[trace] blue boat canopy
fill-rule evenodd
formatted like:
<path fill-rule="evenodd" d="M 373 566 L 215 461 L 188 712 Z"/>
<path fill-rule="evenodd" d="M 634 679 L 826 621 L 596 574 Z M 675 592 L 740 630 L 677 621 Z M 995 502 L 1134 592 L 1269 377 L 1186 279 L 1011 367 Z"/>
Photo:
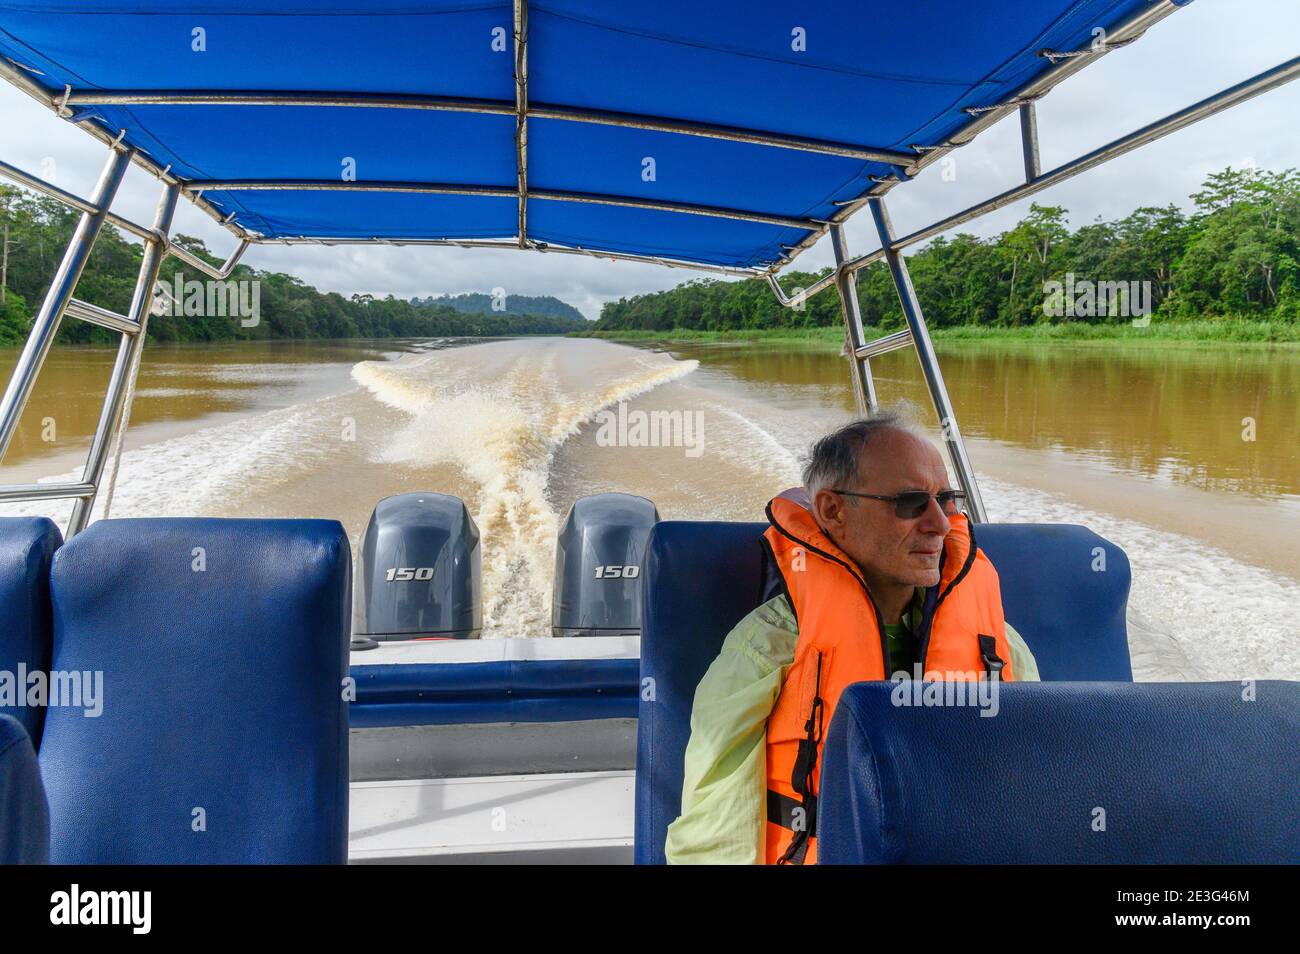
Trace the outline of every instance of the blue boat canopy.
<path fill-rule="evenodd" d="M 68 117 L 143 153 L 241 238 L 273 240 L 481 242 L 593 252 L 751 270 L 776 270 L 873 196 L 912 176 L 938 153 L 973 137 L 991 108 L 1007 105 L 1044 73 L 1133 17 L 1190 0 L 926 0 L 906 9 L 881 3 L 775 3 L 768 0 L 470 2 L 275 0 L 0 0 L 0 57 Z"/>

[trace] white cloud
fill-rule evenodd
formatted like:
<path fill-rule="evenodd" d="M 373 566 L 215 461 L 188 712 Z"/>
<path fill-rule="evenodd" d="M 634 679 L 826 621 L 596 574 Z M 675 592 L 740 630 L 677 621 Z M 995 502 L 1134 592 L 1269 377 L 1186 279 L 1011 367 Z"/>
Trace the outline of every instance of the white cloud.
<path fill-rule="evenodd" d="M 1113 52 L 1051 93 L 1038 107 L 1043 164 L 1046 169 L 1294 56 L 1300 29 L 1300 6 L 1293 0 L 1198 0 L 1156 26 L 1134 46 Z M 256 267 L 292 273 L 322 290 L 400 296 L 485 291 L 500 285 L 510 293 L 558 296 L 595 318 L 603 301 L 669 287 L 702 273 L 577 256 L 445 248 L 271 247 L 251 249 L 245 261 Z M 1040 194 L 1039 201 L 1068 207 L 1074 224 L 1121 216 L 1139 205 L 1183 204 L 1209 171 L 1250 161 L 1266 169 L 1300 166 L 1300 84 L 1294 82 Z M 956 181 L 943 181 L 935 165 L 916 181 L 891 193 L 889 203 L 895 227 L 905 233 L 1017 183 L 1022 172 L 1017 123 L 1008 119 L 956 153 Z M 90 192 L 104 155 L 101 145 L 6 84 L 0 84 L 0 158 L 39 174 L 53 156 L 55 182 L 83 195 Z M 157 194 L 157 184 L 142 171 L 131 170 L 114 209 L 138 221 L 150 221 Z M 231 247 L 232 237 L 203 214 L 183 202 L 174 229 L 201 237 L 220 255 Z M 852 252 L 868 251 L 877 245 L 869 214 L 860 211 L 846 227 Z M 984 236 L 1005 229 L 1025 212 L 1026 201 L 997 212 L 966 228 Z M 831 263 L 828 241 L 800 257 L 799 268 L 818 268 Z"/>

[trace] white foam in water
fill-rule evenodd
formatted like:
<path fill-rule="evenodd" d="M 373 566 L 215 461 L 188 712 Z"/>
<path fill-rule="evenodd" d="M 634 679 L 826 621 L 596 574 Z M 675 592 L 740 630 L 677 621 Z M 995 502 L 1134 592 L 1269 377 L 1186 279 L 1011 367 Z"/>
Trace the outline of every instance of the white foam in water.
<path fill-rule="evenodd" d="M 1186 536 L 1155 529 L 1139 522 L 1077 507 L 1051 494 L 983 477 L 979 483 L 993 521 L 1068 523 L 1083 524 L 1118 545 L 1127 553 L 1133 573 L 1128 615 L 1129 639 L 1135 676 L 1138 680 L 1189 680 L 1255 678 L 1300 678 L 1300 646 L 1294 609 L 1300 589 L 1286 576 L 1242 562 L 1222 551 Z"/>
<path fill-rule="evenodd" d="M 715 404 L 705 404 L 706 410 L 723 415 L 737 424 L 741 430 L 733 434 L 727 443 L 744 445 L 743 448 L 734 448 L 732 459 L 741 459 L 793 486 L 801 481 L 801 467 L 796 452 L 782 444 L 774 435 L 750 418 L 731 408 Z"/>
<path fill-rule="evenodd" d="M 583 375 L 563 374 L 554 351 L 543 345 L 530 354 L 505 349 L 482 357 L 505 359 L 495 377 L 476 364 L 475 383 L 466 383 L 464 352 L 457 350 L 433 352 L 415 359 L 389 363 L 362 362 L 353 369 L 353 377 L 383 403 L 408 413 L 410 420 L 385 442 L 376 462 L 419 465 L 456 464 L 479 488 L 476 518 L 483 550 L 484 637 L 549 635 L 554 549 L 559 523 L 546 498 L 551 463 L 557 448 L 600 410 L 692 373 L 699 363 L 640 353 L 631 361 L 593 363 Z"/>
<path fill-rule="evenodd" d="M 236 512 L 254 486 L 273 483 L 277 476 L 312 464 L 323 455 L 324 442 L 314 437 L 328 418 L 325 407 L 337 397 L 333 396 L 218 425 L 123 453 L 112 506 L 113 517 L 213 515 Z M 65 526 L 73 503 L 63 500 L 0 505 L 2 515 L 47 515 Z M 80 469 L 41 479 L 40 483 L 76 482 L 82 478 Z M 99 495 L 92 520 L 103 516 L 104 494 Z"/>

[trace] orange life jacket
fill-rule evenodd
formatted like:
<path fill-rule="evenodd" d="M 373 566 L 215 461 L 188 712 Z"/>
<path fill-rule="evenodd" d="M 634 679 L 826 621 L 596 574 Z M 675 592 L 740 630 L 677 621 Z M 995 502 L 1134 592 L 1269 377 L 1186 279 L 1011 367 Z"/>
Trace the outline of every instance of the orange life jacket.
<path fill-rule="evenodd" d="M 809 509 L 790 499 L 778 496 L 767 505 L 770 526 L 764 536 L 781 576 L 797 622 L 798 636 L 794 658 L 767 724 L 766 749 L 767 796 L 766 863 L 813 863 L 816 859 L 816 799 L 819 783 L 823 737 L 844 687 L 858 681 L 887 679 L 886 627 L 858 568 L 820 528 Z M 951 529 L 945 539 L 938 585 L 927 592 L 919 631 L 918 659 L 925 679 L 972 680 L 988 673 L 990 678 L 1013 679 L 998 577 L 993 565 L 974 544 L 972 531 L 964 514 L 949 517 Z"/>

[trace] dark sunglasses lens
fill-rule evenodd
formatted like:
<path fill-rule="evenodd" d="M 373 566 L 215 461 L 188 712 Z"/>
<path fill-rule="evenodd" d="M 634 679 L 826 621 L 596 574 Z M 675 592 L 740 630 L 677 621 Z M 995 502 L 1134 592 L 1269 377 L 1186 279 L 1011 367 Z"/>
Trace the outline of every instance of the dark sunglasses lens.
<path fill-rule="evenodd" d="M 930 495 L 924 492 L 912 492 L 898 495 L 896 499 L 896 513 L 898 517 L 905 519 L 916 519 L 924 513 L 931 499 Z"/>
<path fill-rule="evenodd" d="M 954 515 L 962 509 L 962 503 L 964 499 L 964 494 L 959 491 L 950 491 L 938 495 L 938 500 L 941 508 L 946 515 Z"/>

